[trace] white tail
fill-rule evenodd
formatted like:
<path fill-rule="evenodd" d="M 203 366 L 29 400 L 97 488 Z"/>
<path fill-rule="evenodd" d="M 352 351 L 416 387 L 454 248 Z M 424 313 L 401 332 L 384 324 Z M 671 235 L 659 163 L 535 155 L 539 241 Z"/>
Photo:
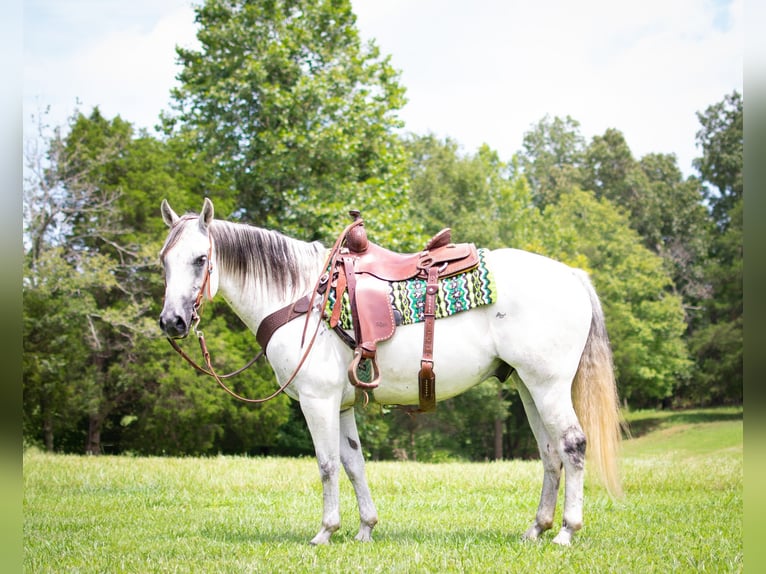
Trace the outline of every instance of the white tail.
<path fill-rule="evenodd" d="M 592 307 L 592 320 L 589 334 L 572 387 L 572 394 L 574 407 L 587 439 L 587 454 L 589 464 L 596 469 L 598 475 L 610 494 L 615 497 L 621 497 L 622 491 L 617 463 L 621 439 L 621 418 L 611 350 L 602 307 L 598 297 L 587 275 L 583 272 L 580 276 L 589 293 Z"/>

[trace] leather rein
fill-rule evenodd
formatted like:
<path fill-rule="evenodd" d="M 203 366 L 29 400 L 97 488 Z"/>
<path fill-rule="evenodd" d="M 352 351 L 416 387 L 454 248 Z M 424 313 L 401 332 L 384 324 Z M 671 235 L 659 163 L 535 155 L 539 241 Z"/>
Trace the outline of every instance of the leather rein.
<path fill-rule="evenodd" d="M 192 329 L 197 337 L 206 367 L 201 366 L 183 350 L 173 338 L 167 337 L 168 342 L 179 355 L 198 371 L 214 378 L 221 388 L 233 397 L 243 402 L 254 404 L 264 403 L 278 396 L 294 381 L 305 362 L 315 342 L 322 320 L 318 321 L 317 325 L 307 347 L 293 373 L 279 389 L 267 397 L 255 399 L 243 397 L 227 386 L 223 381 L 242 373 L 264 356 L 267 344 L 275 331 L 296 317 L 306 314 L 306 320 L 303 331 L 301 347 L 304 343 L 310 315 L 309 311 L 317 293 L 323 293 L 323 303 L 321 308 L 324 309 L 330 291 L 326 289 L 329 276 L 326 272 L 318 279 L 310 297 L 306 295 L 297 301 L 288 305 L 266 317 L 259 328 L 256 337 L 262 349 L 243 367 L 227 374 L 220 375 L 215 371 L 203 332 L 197 328 L 201 319 L 199 313 L 207 291 L 208 299 L 212 299 L 210 291 L 210 277 L 213 272 L 213 238 L 209 237 L 210 244 L 207 260 L 207 269 L 200 289 L 196 297 L 192 312 Z M 341 233 L 326 260 L 324 270 L 329 266 L 337 255 L 340 246 L 348 231 L 360 222 L 353 222 Z"/>

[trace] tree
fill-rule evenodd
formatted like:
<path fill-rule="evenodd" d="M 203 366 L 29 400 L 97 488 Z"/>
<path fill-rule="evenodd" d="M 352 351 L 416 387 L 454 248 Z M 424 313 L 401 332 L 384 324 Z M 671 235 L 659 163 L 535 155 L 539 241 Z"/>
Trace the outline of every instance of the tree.
<path fill-rule="evenodd" d="M 683 337 L 686 328 L 681 298 L 673 292 L 671 279 L 664 267 L 662 259 L 644 247 L 638 234 L 630 227 L 627 215 L 606 199 L 596 199 L 591 192 L 574 191 L 560 197 L 559 203 L 547 207 L 544 213 L 545 224 L 552 227 L 552 232 L 543 231 L 543 237 L 570 236 L 567 242 L 557 241 L 546 254 L 561 260 L 574 260 L 579 253 L 584 256 L 603 304 L 614 355 L 615 365 L 621 397 L 637 406 L 652 405 L 670 396 L 678 381 L 688 379 L 691 364 Z M 565 245 L 570 253 L 558 251 Z"/>
<path fill-rule="evenodd" d="M 211 181 L 210 171 L 176 141 L 162 142 L 143 133 L 134 134 L 131 126 L 119 118 L 107 121 L 96 108 L 89 116 L 74 114 L 65 137 L 59 129 L 47 142 L 47 160 L 39 154 L 29 155 L 34 175 L 25 189 L 25 243 L 27 247 L 24 283 L 24 385 L 25 437 L 45 444 L 48 449 L 81 450 L 97 455 L 107 442 L 117 451 L 128 447 L 137 452 L 214 452 L 224 447 L 251 451 L 276 440 L 276 429 L 287 417 L 287 407 L 279 400 L 255 411 L 227 399 L 210 383 L 201 391 L 192 370 L 173 354 L 156 325 L 162 298 L 162 274 L 156 258 L 167 230 L 159 217 L 159 202 L 166 197 L 177 204 L 191 205 L 197 186 Z M 236 321 L 232 313 L 220 312 L 207 331 L 209 345 L 221 363 L 243 365 L 254 344 L 254 337 Z M 260 368 L 242 378 L 243 392 L 257 394 L 274 385 Z M 250 431 L 237 431 L 237 423 L 252 422 Z M 158 425 L 160 420 L 172 424 L 173 433 Z"/>
<path fill-rule="evenodd" d="M 95 284 L 100 286 L 109 279 L 98 264 L 85 266 L 77 273 L 72 273 L 72 267 L 66 260 L 64 250 L 58 247 L 41 250 L 33 262 L 26 257 L 22 292 L 23 302 L 23 428 L 25 438 L 30 442 L 39 442 L 51 452 L 64 441 L 64 436 L 74 436 L 81 451 L 84 440 L 78 433 L 77 425 L 88 408 L 89 398 L 93 393 L 89 318 L 96 310 L 95 302 L 88 291 Z"/>
<path fill-rule="evenodd" d="M 60 414 L 62 408 L 78 410 L 89 419 L 86 444 L 86 452 L 100 452 L 100 434 L 105 415 L 115 399 L 129 389 L 112 387 L 113 394 L 106 390 L 109 368 L 108 355 L 124 349 L 124 339 L 112 331 L 107 317 L 124 326 L 126 334 L 133 329 L 139 330 L 146 324 L 131 315 L 130 302 L 118 314 L 105 311 L 105 300 L 121 289 L 120 263 L 131 250 L 116 241 L 120 233 L 116 206 L 117 190 L 103 183 L 117 173 L 118 160 L 131 137 L 131 127 L 119 118 L 109 123 L 96 108 L 89 119 L 81 115 L 72 119 L 67 137 L 58 128 L 49 140 L 46 156 L 39 152 L 28 155 L 28 166 L 31 176 L 25 189 L 25 243 L 28 247 L 25 262 L 24 293 L 25 311 L 24 364 L 29 369 L 25 373 L 25 408 L 30 421 L 35 412 L 42 414 L 44 441 L 47 448 L 53 449 L 53 422 L 47 413 Z M 61 398 L 77 396 L 76 408 Z M 99 251 L 99 244 L 112 253 L 116 258 Z M 51 323 L 62 327 L 58 332 L 49 330 Z M 56 367 L 41 370 L 35 366 L 46 364 Z"/>
<path fill-rule="evenodd" d="M 398 84 L 398 74 L 373 43 L 362 46 L 349 0 L 274 0 L 262 3 L 243 0 L 209 0 L 196 9 L 201 50 L 178 49 L 181 85 L 173 91 L 175 115 L 164 118 L 167 131 L 183 134 L 208 161 L 212 162 L 238 195 L 238 212 L 242 219 L 281 230 L 309 240 L 332 240 L 338 232 L 337 218 L 351 208 L 361 209 L 369 230 L 384 237 L 396 248 L 412 237 L 409 225 L 402 225 L 399 214 L 406 209 L 405 157 L 394 130 L 402 126 L 395 113 L 404 103 L 404 89 Z"/>
<path fill-rule="evenodd" d="M 556 201 L 561 194 L 579 185 L 581 176 L 580 170 L 583 160 L 585 141 L 579 130 L 580 123 L 569 116 L 565 118 L 556 117 L 552 119 L 547 115 L 523 136 L 523 149 L 518 155 L 520 167 L 531 187 L 535 205 L 541 208 Z"/>
<path fill-rule="evenodd" d="M 705 312 L 691 336 L 691 346 L 699 368 L 693 385 L 684 390 L 696 403 L 742 402 L 743 376 L 743 291 L 742 280 L 743 246 L 742 240 L 743 208 L 743 103 L 741 95 L 735 92 L 698 114 L 702 127 L 697 134 L 697 141 L 702 150 L 702 156 L 693 161 L 702 179 L 714 226 L 708 257 L 706 276 L 710 286 L 710 296 L 701 302 Z"/>
<path fill-rule="evenodd" d="M 641 158 L 639 165 L 645 175 L 650 195 L 655 198 L 658 206 L 657 217 L 640 231 L 645 240 L 645 245 L 662 257 L 671 276 L 675 291 L 682 296 L 686 313 L 686 320 L 690 332 L 701 319 L 701 302 L 710 297 L 710 286 L 705 275 L 705 270 L 713 229 L 704 201 L 703 190 L 697 177 L 683 178 L 674 156 L 663 154 L 649 154 Z"/>
<path fill-rule="evenodd" d="M 405 141 L 410 157 L 410 200 L 413 219 L 420 218 L 423 222 L 424 231 L 430 235 L 447 226 L 451 227 L 455 241 L 471 241 L 485 247 L 493 248 L 507 246 L 527 247 L 535 242 L 534 231 L 540 216 L 539 210 L 532 204 L 532 195 L 525 178 L 517 173 L 517 164 L 508 165 L 500 161 L 496 152 L 484 144 L 473 154 L 462 152 L 456 142 L 450 139 L 440 140 L 432 135 L 410 137 Z"/>
<path fill-rule="evenodd" d="M 660 215 L 659 200 L 651 194 L 646 176 L 635 159 L 622 133 L 614 128 L 608 128 L 603 136 L 594 136 L 586 150 L 582 168 L 582 188 L 593 192 L 597 198 L 605 198 L 613 203 L 622 207 L 628 212 L 632 226 L 646 239 L 649 248 L 656 248 L 656 243 L 659 239 L 650 228 Z"/>
<path fill-rule="evenodd" d="M 697 143 L 702 149 L 703 155 L 693 161 L 693 165 L 699 172 L 702 179 L 706 184 L 707 199 L 710 203 L 713 218 L 719 226 L 724 229 L 731 223 L 731 216 L 743 196 L 743 98 L 736 90 L 719 102 L 710 106 L 703 112 L 698 112 L 697 116 L 702 127 L 696 134 Z"/>
<path fill-rule="evenodd" d="M 670 273 L 676 290 L 684 297 L 685 307 L 691 311 L 697 308 L 701 297 L 705 297 L 708 292 L 703 276 L 702 268 L 708 246 L 710 228 L 699 181 L 695 178 L 684 179 L 674 156 L 666 154 L 648 154 L 639 160 L 635 160 L 621 131 L 610 128 L 603 135 L 594 137 L 585 152 L 582 183 L 584 189 L 593 191 L 597 198 L 605 198 L 627 210 L 631 227 L 637 231 L 646 247 L 663 258 Z M 693 313 L 688 318 L 691 322 L 697 315 Z"/>

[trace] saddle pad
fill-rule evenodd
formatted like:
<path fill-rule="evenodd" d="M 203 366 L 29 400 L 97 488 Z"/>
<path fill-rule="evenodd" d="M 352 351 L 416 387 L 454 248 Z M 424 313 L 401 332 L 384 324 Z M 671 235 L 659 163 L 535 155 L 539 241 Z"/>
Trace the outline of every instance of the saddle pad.
<path fill-rule="evenodd" d="M 436 297 L 436 319 L 442 318 L 481 306 L 495 303 L 497 291 L 493 275 L 485 263 L 485 249 L 479 248 L 478 252 L 479 256 L 479 265 L 473 269 L 463 273 L 439 280 L 439 290 Z M 427 283 L 425 279 L 412 279 L 403 281 L 389 282 L 389 301 L 394 310 L 397 325 L 406 325 L 424 321 L 425 292 Z M 344 292 L 339 325 L 346 330 L 353 329 L 348 293 Z M 329 318 L 336 301 L 335 289 L 331 289 L 326 309 Z"/>

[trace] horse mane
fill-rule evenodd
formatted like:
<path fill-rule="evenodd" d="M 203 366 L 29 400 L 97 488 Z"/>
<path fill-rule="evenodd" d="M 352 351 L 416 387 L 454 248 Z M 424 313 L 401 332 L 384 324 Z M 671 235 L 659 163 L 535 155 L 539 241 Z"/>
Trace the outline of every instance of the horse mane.
<path fill-rule="evenodd" d="M 218 220 L 211 222 L 210 231 L 215 242 L 218 264 L 237 281 L 242 289 L 254 286 L 279 296 L 296 297 L 313 285 L 309 283 L 315 280 L 325 247 L 318 242 L 309 243 L 286 236 L 278 232 L 244 224 Z"/>

